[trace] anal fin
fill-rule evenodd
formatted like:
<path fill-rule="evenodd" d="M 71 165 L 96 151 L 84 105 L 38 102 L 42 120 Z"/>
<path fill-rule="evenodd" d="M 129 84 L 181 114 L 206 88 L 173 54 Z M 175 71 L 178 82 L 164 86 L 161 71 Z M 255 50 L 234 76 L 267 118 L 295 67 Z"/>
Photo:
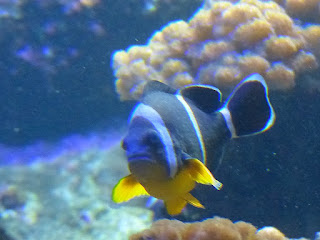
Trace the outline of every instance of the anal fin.
<path fill-rule="evenodd" d="M 177 215 L 181 213 L 184 208 L 187 204 L 187 201 L 185 199 L 178 197 L 179 198 L 175 198 L 168 200 L 165 201 L 165 204 L 168 214 L 173 215 Z"/>
<path fill-rule="evenodd" d="M 184 198 L 187 202 L 195 207 L 200 208 L 204 208 L 204 207 L 200 202 L 199 200 L 195 198 L 192 194 L 188 193 L 184 196 Z"/>

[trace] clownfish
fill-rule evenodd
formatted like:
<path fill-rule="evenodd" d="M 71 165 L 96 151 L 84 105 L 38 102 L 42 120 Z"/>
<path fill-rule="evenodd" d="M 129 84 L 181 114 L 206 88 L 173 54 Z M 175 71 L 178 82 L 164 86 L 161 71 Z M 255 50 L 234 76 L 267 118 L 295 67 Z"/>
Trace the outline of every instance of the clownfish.
<path fill-rule="evenodd" d="M 129 169 L 131 174 L 121 179 L 113 189 L 112 198 L 114 202 L 119 203 L 127 201 L 138 196 L 150 196 L 163 200 L 168 213 L 173 216 L 179 214 L 188 203 L 199 208 L 205 207 L 189 192 L 194 189 L 197 183 L 201 184 L 212 185 L 220 191 L 222 183 L 215 179 L 208 167 L 212 161 L 217 161 L 217 156 L 221 154 L 221 150 L 229 139 L 256 134 L 266 131 L 274 124 L 275 114 L 269 100 L 267 84 L 260 74 L 252 74 L 238 84 L 223 105 L 221 103 L 222 95 L 219 89 L 208 85 L 190 85 L 178 90 L 172 88 L 158 81 L 151 81 L 145 85 L 141 101 L 135 108 L 129 120 L 128 132 L 122 142 L 122 147 L 126 153 Z"/>

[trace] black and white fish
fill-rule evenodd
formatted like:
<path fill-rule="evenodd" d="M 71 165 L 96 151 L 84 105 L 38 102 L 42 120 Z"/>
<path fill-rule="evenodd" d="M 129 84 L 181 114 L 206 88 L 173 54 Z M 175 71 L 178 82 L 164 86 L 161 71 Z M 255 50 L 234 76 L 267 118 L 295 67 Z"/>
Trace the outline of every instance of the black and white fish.
<path fill-rule="evenodd" d="M 179 214 L 188 203 L 196 207 L 203 208 L 203 205 L 189 192 L 196 187 L 196 183 L 212 185 L 219 190 L 223 185 L 214 178 L 207 166 L 211 166 L 212 161 L 217 161 L 216 157 L 229 139 L 261 133 L 269 129 L 275 121 L 275 114 L 268 97 L 268 88 L 264 79 L 258 74 L 253 74 L 248 77 L 238 84 L 225 103 L 221 108 L 221 92 L 217 88 L 206 85 L 193 85 L 187 86 L 177 91 L 162 83 L 155 81 L 151 81 L 145 86 L 142 101 L 136 107 L 130 119 L 128 132 L 121 145 L 126 153 L 131 174 L 121 179 L 114 188 L 112 197 L 115 202 L 120 203 L 142 195 L 152 196 L 163 200 L 169 214 L 174 215 Z"/>

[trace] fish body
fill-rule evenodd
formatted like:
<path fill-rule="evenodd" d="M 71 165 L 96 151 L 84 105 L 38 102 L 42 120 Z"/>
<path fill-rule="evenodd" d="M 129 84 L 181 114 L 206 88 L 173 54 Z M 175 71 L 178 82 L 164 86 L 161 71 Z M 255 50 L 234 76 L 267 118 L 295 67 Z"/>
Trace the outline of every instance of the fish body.
<path fill-rule="evenodd" d="M 121 179 L 114 189 L 112 197 L 116 203 L 127 201 L 137 196 L 148 195 L 163 200 L 169 214 L 174 215 L 179 214 L 188 203 L 196 207 L 204 208 L 202 204 L 189 192 L 195 188 L 197 183 L 211 185 L 219 190 L 223 185 L 214 178 L 210 170 L 214 164 L 218 162 L 224 147 L 229 139 L 244 136 L 256 134 L 267 130 L 274 124 L 275 115 L 268 97 L 268 89 L 263 77 L 258 74 L 253 74 L 242 81 L 235 89 L 227 100 L 225 104 L 221 106 L 221 92 L 215 87 L 204 85 L 193 85 L 185 87 L 177 91 L 162 83 L 155 81 L 149 82 L 145 87 L 141 103 L 136 106 L 130 118 L 128 132 L 122 142 L 122 146 L 126 153 L 131 174 Z"/>

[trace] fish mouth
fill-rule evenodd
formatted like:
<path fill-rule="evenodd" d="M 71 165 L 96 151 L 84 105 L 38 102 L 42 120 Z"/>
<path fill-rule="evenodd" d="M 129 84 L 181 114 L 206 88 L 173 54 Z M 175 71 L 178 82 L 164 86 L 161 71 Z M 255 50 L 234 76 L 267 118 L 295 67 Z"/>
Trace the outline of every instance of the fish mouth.
<path fill-rule="evenodd" d="M 129 162 L 138 161 L 151 161 L 152 159 L 150 154 L 141 154 L 137 153 L 139 154 L 132 154 L 128 156 L 127 157 Z"/>

